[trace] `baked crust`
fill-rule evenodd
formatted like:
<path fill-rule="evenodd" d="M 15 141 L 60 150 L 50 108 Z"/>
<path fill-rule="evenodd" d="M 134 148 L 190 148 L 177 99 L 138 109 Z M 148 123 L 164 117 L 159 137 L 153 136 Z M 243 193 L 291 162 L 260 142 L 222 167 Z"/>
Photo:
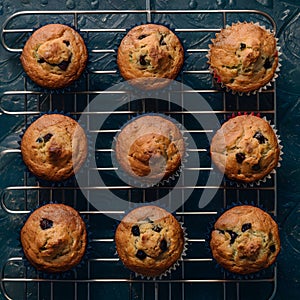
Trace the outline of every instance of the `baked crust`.
<path fill-rule="evenodd" d="M 172 175 L 180 166 L 185 150 L 183 137 L 178 127 L 171 121 L 161 116 L 153 115 L 149 115 L 139 117 L 130 122 L 122 128 L 121 132 L 116 136 L 115 151 L 117 160 L 124 171 L 128 173 L 132 177 L 136 179 L 147 180 L 160 180 L 165 179 Z"/>
<path fill-rule="evenodd" d="M 180 259 L 184 249 L 184 233 L 182 227 L 172 214 L 163 209 L 156 206 L 145 206 L 135 209 L 126 215 L 118 226 L 115 235 L 116 246 L 119 257 L 126 267 L 137 273 L 145 276 L 154 277 L 162 275 Z"/>
<path fill-rule="evenodd" d="M 248 183 L 261 180 L 277 167 L 280 155 L 280 149 L 277 137 L 273 129 L 267 121 L 259 117 L 252 115 L 241 115 L 230 119 L 221 126 L 212 139 L 210 149 L 211 157 L 215 165 L 230 179 Z"/>
<path fill-rule="evenodd" d="M 63 181 L 75 174 L 80 168 L 86 159 L 87 155 L 87 139 L 83 129 L 76 121 L 69 117 L 61 114 L 45 114 L 32 123 L 27 129 L 24 134 L 21 141 L 21 150 L 23 161 L 31 172 L 39 178 L 48 181 Z"/>
<path fill-rule="evenodd" d="M 268 267 L 275 262 L 277 256 L 280 250 L 280 241 L 277 223 L 272 218 L 269 214 L 256 207 L 248 205 L 240 205 L 232 208 L 228 210 L 219 217 L 214 226 L 211 236 L 210 245 L 213 256 L 219 264 L 229 271 L 240 274 L 248 274 L 257 272 Z"/>
<path fill-rule="evenodd" d="M 25 255 L 29 262 L 38 270 L 51 273 L 63 272 L 68 270 L 77 265 L 82 259 L 85 253 L 87 244 L 87 234 L 85 224 L 78 212 L 71 207 L 63 204 L 47 204 L 34 211 L 29 217 L 22 228 L 20 234 L 22 247 Z"/>
<path fill-rule="evenodd" d="M 86 66 L 88 55 L 87 49 L 83 40 L 79 33 L 70 27 L 62 24 L 48 24 L 33 32 L 33 33 L 27 41 L 24 47 L 20 58 L 23 67 L 28 76 L 36 83 L 41 86 L 46 88 L 55 89 L 62 88 L 67 86 L 80 77 Z"/>
<path fill-rule="evenodd" d="M 161 88 L 168 84 L 171 79 L 175 79 L 180 71 L 184 61 L 184 50 L 180 41 L 176 35 L 171 30 L 164 26 L 155 24 L 144 24 L 132 28 L 122 40 L 118 49 L 117 63 L 121 74 L 123 78 L 140 87 L 147 90 Z M 169 80 L 163 80 L 166 78 Z"/>
<path fill-rule="evenodd" d="M 248 92 L 255 91 L 269 83 L 274 77 L 278 64 L 278 54 L 276 40 L 273 34 L 258 25 L 251 23 L 238 23 L 221 30 L 221 32 L 216 34 L 216 38 L 212 40 L 212 44 L 209 45 L 209 61 L 210 67 L 213 71 L 215 77 L 224 85 L 234 91 L 247 93 Z"/>

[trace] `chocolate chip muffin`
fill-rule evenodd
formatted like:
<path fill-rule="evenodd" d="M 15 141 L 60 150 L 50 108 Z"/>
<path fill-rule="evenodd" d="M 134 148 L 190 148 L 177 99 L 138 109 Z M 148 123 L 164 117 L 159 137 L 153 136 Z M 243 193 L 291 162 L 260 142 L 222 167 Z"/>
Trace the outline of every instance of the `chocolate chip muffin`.
<path fill-rule="evenodd" d="M 256 207 L 248 205 L 242 205 L 231 208 L 221 215 L 215 223 L 211 234 L 210 247 L 214 258 L 220 265 L 231 272 L 241 274 L 248 274 L 257 272 L 268 267 L 275 262 L 277 256 L 280 250 L 280 241 L 277 224 L 269 214 Z"/>
<path fill-rule="evenodd" d="M 212 44 L 209 45 L 209 60 L 210 68 L 217 80 L 232 91 L 246 93 L 256 91 L 265 86 L 277 75 L 275 73 L 278 66 L 278 58 L 277 43 L 276 39 L 272 33 L 257 24 L 249 23 L 238 23 L 221 30 L 221 32 L 216 34 L 216 38 L 212 40 Z"/>
<path fill-rule="evenodd" d="M 123 39 L 120 44 L 118 49 L 117 62 L 121 75 L 127 80 L 131 80 L 130 82 L 142 89 L 148 90 L 161 88 L 168 84 L 170 79 L 175 79 L 180 71 L 184 61 L 184 50 L 180 41 L 176 35 L 169 29 L 163 25 L 151 24 L 144 24 L 132 28 Z"/>
<path fill-rule="evenodd" d="M 119 257 L 125 266 L 131 270 L 141 275 L 149 277 L 156 277 L 162 275 L 181 259 L 185 246 L 184 232 L 181 226 L 174 216 L 165 210 L 156 206 L 143 206 L 133 210 L 124 217 L 118 226 L 115 235 L 116 246 Z"/>
<path fill-rule="evenodd" d="M 31 172 L 39 178 L 48 181 L 58 182 L 66 180 L 78 171 L 86 159 L 87 155 L 87 139 L 84 131 L 80 125 L 72 118 L 61 114 L 45 114 L 36 120 L 28 127 L 23 136 L 21 142 L 21 150 L 23 161 Z"/>
<path fill-rule="evenodd" d="M 55 89 L 63 88 L 69 85 L 74 81 L 78 79 L 85 69 L 88 57 L 87 49 L 83 40 L 79 33 L 70 27 L 62 24 L 48 24 L 33 32 L 33 33 L 27 41 L 23 49 L 21 56 L 21 62 L 24 69 L 28 76 L 36 83 L 44 88 Z"/>
<path fill-rule="evenodd" d="M 71 207 L 63 204 L 47 204 L 34 211 L 29 217 L 22 228 L 20 235 L 22 247 L 25 255 L 28 260 L 37 270 L 52 273 L 64 272 L 76 266 L 82 259 L 85 253 L 87 244 L 87 235 L 85 223 L 80 216 L 78 212 Z"/>
<path fill-rule="evenodd" d="M 277 167 L 280 157 L 280 148 L 277 137 L 272 127 L 265 119 L 252 115 L 241 115 L 232 118 L 225 122 L 222 126 L 216 133 L 212 139 L 210 149 L 211 157 L 214 163 L 229 179 L 247 183 L 257 182 L 263 179 Z"/>
<path fill-rule="evenodd" d="M 184 140 L 180 130 L 176 124 L 170 118 L 157 114 L 158 115 L 144 115 L 136 118 L 128 122 L 121 130 L 115 140 L 115 153 L 117 161 L 123 171 L 132 178 L 139 182 L 151 185 L 157 184 L 162 180 L 167 179 L 177 171 L 181 165 L 185 149 Z"/>

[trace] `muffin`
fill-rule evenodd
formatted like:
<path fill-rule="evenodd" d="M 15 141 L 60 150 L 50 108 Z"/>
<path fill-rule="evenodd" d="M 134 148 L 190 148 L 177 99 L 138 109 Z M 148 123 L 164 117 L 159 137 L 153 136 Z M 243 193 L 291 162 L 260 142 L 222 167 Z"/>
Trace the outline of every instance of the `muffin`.
<path fill-rule="evenodd" d="M 128 122 L 120 131 L 115 140 L 115 153 L 117 162 L 125 173 L 137 182 L 153 185 L 158 183 L 162 180 L 167 179 L 177 171 L 181 165 L 185 149 L 185 145 L 183 137 L 179 128 L 170 118 L 157 114 L 158 115 L 144 115 L 136 118 Z"/>
<path fill-rule="evenodd" d="M 52 89 L 57 89 L 66 87 L 79 78 L 85 69 L 88 57 L 87 49 L 83 40 L 79 33 L 70 27 L 62 24 L 48 24 L 33 32 L 33 33 L 27 41 L 24 47 L 20 58 L 23 67 L 28 76 L 41 87 Z"/>
<path fill-rule="evenodd" d="M 212 40 L 212 44 L 209 45 L 209 60 L 210 68 L 218 82 L 235 92 L 245 93 L 254 92 L 267 85 L 276 76 L 275 72 L 278 66 L 278 59 L 277 40 L 271 32 L 256 24 L 246 23 L 238 23 L 221 30 L 221 32 L 216 34 L 216 38 Z"/>
<path fill-rule="evenodd" d="M 262 180 L 276 168 L 280 158 L 281 149 L 276 135 L 271 125 L 264 119 L 254 115 L 240 115 L 227 120 L 213 137 L 211 142 L 210 151 L 212 160 L 222 173 L 224 173 L 229 179 L 247 183 L 258 182 Z"/>
<path fill-rule="evenodd" d="M 78 212 L 71 207 L 63 204 L 47 204 L 35 210 L 29 217 L 22 228 L 20 235 L 23 252 L 28 260 L 37 270 L 49 273 L 53 273 L 64 272 L 76 266 L 82 259 L 85 253 L 87 245 L 87 235 L 85 223 L 80 216 Z"/>
<path fill-rule="evenodd" d="M 278 226 L 269 214 L 256 207 L 248 205 L 236 206 L 226 211 L 217 219 L 211 232 L 210 247 L 214 258 L 222 267 L 231 272 L 239 274 L 248 274 L 257 272 L 268 267 L 275 262 L 277 256 L 280 250 L 280 240 L 278 230 Z"/>
<path fill-rule="evenodd" d="M 148 277 L 155 277 L 163 275 L 180 260 L 185 249 L 185 241 L 184 232 L 181 226 L 174 216 L 165 210 L 156 206 L 143 206 L 133 210 L 124 217 L 118 226 L 115 233 L 115 240 L 117 252 L 120 259 L 126 267 L 138 274 Z"/>
<path fill-rule="evenodd" d="M 125 80 L 131 80 L 130 82 L 142 89 L 148 90 L 161 88 L 167 85 L 171 79 L 175 79 L 180 71 L 184 61 L 184 50 L 180 41 L 176 35 L 169 29 L 163 25 L 151 24 L 144 24 L 132 28 L 123 39 L 119 45 L 117 57 L 117 63 L 121 74 Z"/>
<path fill-rule="evenodd" d="M 76 121 L 70 117 L 60 114 L 45 114 L 33 122 L 26 130 L 21 141 L 21 153 L 24 162 L 30 171 L 39 178 L 43 180 L 56 182 L 66 180 L 77 172 L 84 162 L 87 156 L 87 139 L 84 131 Z"/>

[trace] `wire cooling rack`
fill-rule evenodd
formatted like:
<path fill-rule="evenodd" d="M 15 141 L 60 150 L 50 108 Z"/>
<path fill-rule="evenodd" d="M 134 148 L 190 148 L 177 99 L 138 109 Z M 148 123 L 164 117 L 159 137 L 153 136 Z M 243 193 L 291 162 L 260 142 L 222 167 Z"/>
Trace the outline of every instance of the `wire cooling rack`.
<path fill-rule="evenodd" d="M 253 10 L 151 10 L 150 1 L 146 1 L 146 10 L 75 11 L 24 11 L 13 14 L 4 22 L 1 34 L 2 46 L 17 59 L 26 40 L 35 27 L 45 23 L 58 22 L 71 24 L 84 36 L 89 50 L 90 60 L 87 71 L 75 86 L 61 94 L 41 90 L 22 74 L 18 80 L 17 89 L 3 91 L 0 105 L 2 113 L 19 121 L 22 129 L 33 116 L 49 110 L 63 110 L 79 116 L 94 97 L 104 93 L 107 88 L 122 81 L 115 64 L 116 49 L 121 37 L 132 24 L 147 22 L 169 23 L 184 43 L 186 51 L 186 62 L 179 81 L 192 87 L 194 93 L 200 93 L 212 107 L 212 111 L 191 111 L 187 113 L 181 108 L 172 107 L 170 103 L 166 105 L 158 100 L 140 99 L 138 103 L 130 103 L 116 111 L 89 111 L 91 115 L 106 114 L 114 119 L 103 128 L 94 128 L 90 124 L 86 129 L 88 134 L 101 136 L 94 153 L 97 161 L 97 168 L 89 169 L 87 195 L 98 189 L 93 182 L 95 172 L 105 178 L 107 185 L 100 188 L 108 191 L 130 202 L 146 202 L 169 193 L 174 187 L 168 185 L 145 189 L 135 188 L 119 182 L 114 175 L 115 169 L 111 162 L 111 144 L 113 137 L 125 121 L 138 114 L 145 112 L 163 112 L 177 119 L 194 138 L 196 147 L 187 149 L 189 154 L 196 153 L 201 161 L 200 167 L 191 162 L 184 166 L 187 172 L 200 174 L 195 186 L 176 185 L 183 204 L 175 213 L 184 224 L 188 233 L 188 251 L 179 267 L 168 276 L 161 279 L 149 280 L 137 277 L 124 268 L 115 253 L 113 238 L 116 221 L 106 215 L 125 214 L 124 208 L 108 211 L 96 210 L 86 199 L 74 181 L 65 186 L 47 186 L 41 184 L 24 169 L 19 149 L 6 149 L 1 152 L 1 159 L 8 161 L 6 174 L 16 171 L 23 175 L 7 176 L 9 180 L 1 195 L 2 209 L 14 223 L 12 229 L 22 225 L 22 217 L 37 206 L 50 201 L 66 203 L 76 208 L 88 221 L 89 225 L 91 249 L 87 259 L 82 266 L 63 278 L 43 278 L 26 264 L 21 255 L 11 255 L 1 266 L 1 290 L 6 299 L 186 299 L 252 299 L 254 289 L 257 299 L 271 299 L 275 295 L 277 270 L 276 264 L 259 277 L 244 279 L 228 277 L 216 266 L 206 246 L 207 234 L 210 223 L 222 209 L 238 201 L 262 205 L 272 216 L 277 214 L 276 174 L 259 186 L 243 188 L 232 185 L 223 180 L 220 186 L 207 186 L 206 181 L 209 172 L 214 172 L 207 151 L 208 147 L 206 135 L 213 134 L 215 128 L 202 128 L 188 118 L 200 114 L 214 114 L 222 121 L 229 115 L 240 111 L 259 113 L 276 124 L 276 103 L 275 82 L 268 89 L 251 96 L 233 95 L 213 86 L 206 62 L 209 40 L 226 25 L 240 20 L 257 21 L 276 32 L 276 26 L 272 18 L 264 12 Z M 198 208 L 198 201 L 204 189 L 216 189 L 216 194 L 212 202 L 203 209 Z M 184 203 L 183 199 L 187 189 L 193 189 L 189 199 Z M 14 253 L 21 248 L 17 245 Z"/>

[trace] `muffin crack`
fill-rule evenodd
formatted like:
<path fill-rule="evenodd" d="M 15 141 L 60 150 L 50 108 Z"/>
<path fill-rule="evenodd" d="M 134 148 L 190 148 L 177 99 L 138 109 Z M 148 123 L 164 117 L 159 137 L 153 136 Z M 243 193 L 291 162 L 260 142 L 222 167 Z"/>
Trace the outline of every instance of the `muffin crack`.
<path fill-rule="evenodd" d="M 147 218 L 141 221 L 131 227 L 131 232 L 135 238 L 134 240 L 134 244 L 136 252 L 136 257 L 142 260 L 148 257 L 152 259 L 160 260 L 161 254 L 168 250 L 168 243 L 165 238 L 161 233 L 163 227 L 160 223 L 156 223 L 147 217 Z"/>
<path fill-rule="evenodd" d="M 72 59 L 72 52 L 70 48 L 70 42 L 64 38 L 64 32 L 62 32 L 60 36 L 55 38 L 46 40 L 44 43 L 38 45 L 36 52 L 37 62 L 41 64 L 47 63 L 49 65 L 53 67 L 58 66 L 61 70 L 65 71 L 70 63 Z"/>
<path fill-rule="evenodd" d="M 141 176 L 146 176 L 153 172 L 156 174 L 162 173 L 170 168 L 169 164 L 178 153 L 178 150 L 174 143 L 170 141 L 167 137 L 157 134 L 147 134 L 149 135 L 144 135 L 133 143 L 130 148 L 128 155 L 132 170 L 136 175 Z M 146 145 L 141 142 L 147 138 L 149 138 Z"/>

